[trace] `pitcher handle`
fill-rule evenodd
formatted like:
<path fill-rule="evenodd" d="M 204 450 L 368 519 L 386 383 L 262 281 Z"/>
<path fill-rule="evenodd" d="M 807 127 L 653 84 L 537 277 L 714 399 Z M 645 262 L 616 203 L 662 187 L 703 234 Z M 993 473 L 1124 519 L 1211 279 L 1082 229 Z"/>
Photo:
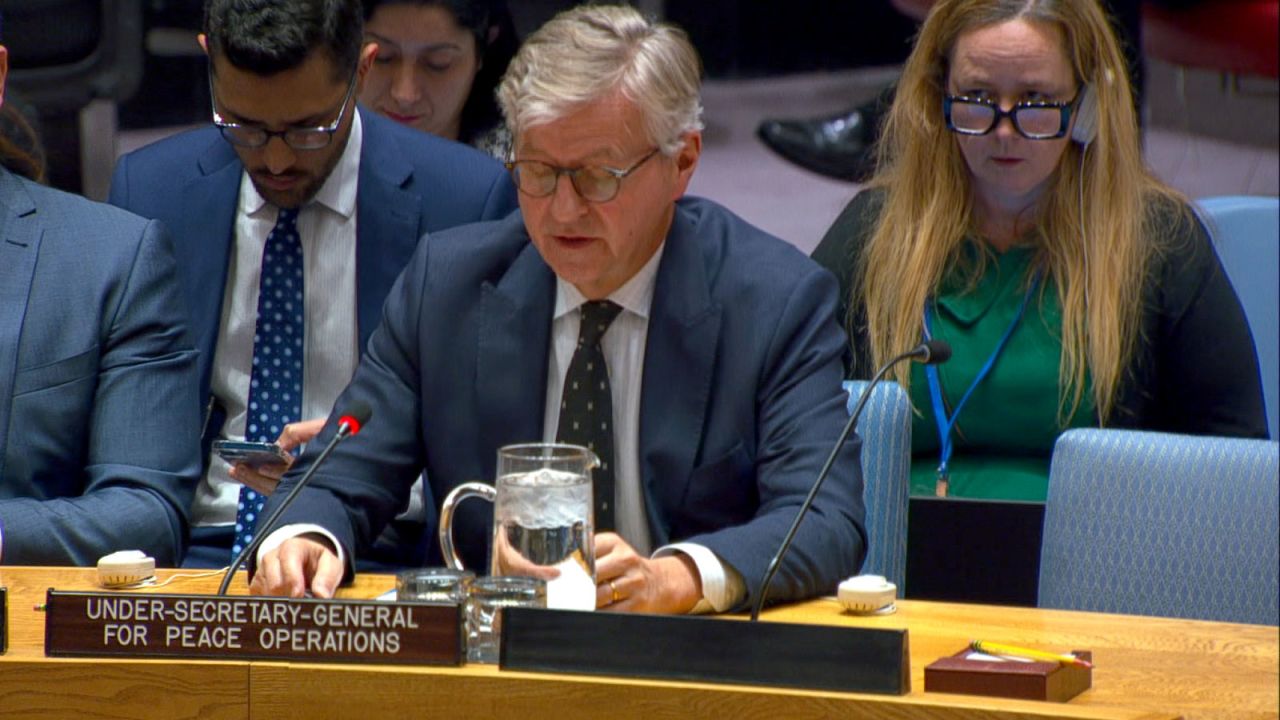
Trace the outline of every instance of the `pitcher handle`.
<path fill-rule="evenodd" d="M 446 497 L 441 507 L 438 535 L 442 553 L 446 565 L 455 570 L 464 570 L 463 565 L 455 551 L 452 533 L 452 525 L 454 512 L 457 504 L 470 497 L 479 497 L 487 500 L 492 503 L 496 501 L 496 489 L 490 485 L 478 482 L 468 482 L 455 487 Z"/>

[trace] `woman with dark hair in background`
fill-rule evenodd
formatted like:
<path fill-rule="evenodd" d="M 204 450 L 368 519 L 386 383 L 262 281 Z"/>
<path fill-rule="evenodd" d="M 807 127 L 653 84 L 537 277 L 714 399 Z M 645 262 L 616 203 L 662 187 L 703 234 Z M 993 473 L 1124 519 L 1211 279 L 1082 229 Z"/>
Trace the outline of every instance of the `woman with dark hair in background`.
<path fill-rule="evenodd" d="M 360 94 L 360 102 L 385 116 L 411 127 L 474 146 L 504 160 L 510 149 L 510 133 L 503 127 L 493 91 L 519 45 L 505 0 L 364 0 L 365 39 L 378 45 L 377 57 Z"/>

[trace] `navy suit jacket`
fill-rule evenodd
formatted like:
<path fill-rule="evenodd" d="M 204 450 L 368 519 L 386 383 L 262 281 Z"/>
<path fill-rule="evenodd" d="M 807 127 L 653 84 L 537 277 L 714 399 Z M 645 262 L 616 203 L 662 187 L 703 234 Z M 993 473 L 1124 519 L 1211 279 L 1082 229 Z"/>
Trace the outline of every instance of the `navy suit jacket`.
<path fill-rule="evenodd" d="M 364 346 L 378 322 L 385 297 L 424 234 L 467 223 L 503 217 L 516 208 L 515 190 L 501 164 L 475 149 L 401 126 L 360 108 L 363 136 L 358 178 L 356 274 L 357 318 L 360 347 Z M 215 127 L 207 127 L 162 140 L 120 158 L 113 175 L 109 201 L 144 217 L 162 220 L 174 236 L 182 282 L 192 317 L 192 334 L 200 352 L 201 399 L 207 399 L 234 236 L 234 225 L 243 164 Z"/>
<path fill-rule="evenodd" d="M 640 471 L 654 546 L 684 540 L 704 544 L 743 575 L 751 596 L 848 417 L 841 382 L 845 336 L 835 320 L 836 280 L 791 246 L 755 228 L 710 201 L 680 200 L 657 273 L 644 362 L 640 417 Z M 375 410 L 366 430 L 338 447 L 282 521 L 315 522 L 331 530 L 349 551 L 361 552 L 396 511 L 421 467 L 427 469 L 426 506 L 435 510 L 449 489 L 467 480 L 493 479 L 499 446 L 541 440 L 555 288 L 555 275 L 532 245 L 518 213 L 502 221 L 463 227 L 427 238 L 389 296 L 382 320 L 350 385 L 336 405 L 339 411 L 360 400 Z M 866 549 L 858 439 L 847 443 L 771 588 L 770 599 L 795 599 L 833 591 L 838 581 L 858 571 Z M 483 572 L 491 531 L 491 508 L 475 501 L 460 505 L 453 529 L 463 556 L 470 566 Z M 290 487 L 310 465 L 316 453 L 309 451 L 285 480 Z M 335 429 L 332 418 L 319 439 L 326 442 Z M 441 555 L 433 542 L 428 559 L 438 564 Z M 268 506 L 268 513 L 285 493 L 283 486 Z"/>
<path fill-rule="evenodd" d="M 188 338 L 172 249 L 160 226 L 111 207 L 34 184 L 0 169 L 0 530 L 3 534 L 0 562 L 7 564 L 92 565 L 103 554 L 124 549 L 142 549 L 163 565 L 175 565 L 182 556 L 188 509 L 199 472 L 199 405 L 196 393 L 196 354 Z"/>

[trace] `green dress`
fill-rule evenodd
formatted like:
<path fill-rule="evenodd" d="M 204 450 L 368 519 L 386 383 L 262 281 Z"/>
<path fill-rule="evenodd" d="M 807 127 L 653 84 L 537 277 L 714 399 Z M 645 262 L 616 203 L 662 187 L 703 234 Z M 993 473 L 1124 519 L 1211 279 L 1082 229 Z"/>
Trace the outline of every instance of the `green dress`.
<path fill-rule="evenodd" d="M 949 468 L 949 496 L 1045 501 L 1050 457 L 1056 437 L 1066 428 L 1096 425 L 1095 408 L 1088 386 L 1081 402 L 1065 425 L 1060 421 L 1059 382 L 1062 316 L 1055 285 L 1049 279 L 1031 294 L 1025 312 L 990 371 L 972 392 L 952 430 L 954 448 Z M 988 260 L 982 276 L 973 284 L 958 270 L 944 282 L 933 307 L 932 336 L 948 341 L 953 351 L 950 361 L 937 367 L 942 394 L 948 414 L 955 408 L 1014 320 L 1030 285 L 1029 267 L 1036 249 L 1017 246 Z M 924 366 L 913 365 L 909 391 L 913 406 L 911 489 L 913 495 L 934 495 L 941 447 Z M 980 252 L 970 244 L 970 253 Z"/>

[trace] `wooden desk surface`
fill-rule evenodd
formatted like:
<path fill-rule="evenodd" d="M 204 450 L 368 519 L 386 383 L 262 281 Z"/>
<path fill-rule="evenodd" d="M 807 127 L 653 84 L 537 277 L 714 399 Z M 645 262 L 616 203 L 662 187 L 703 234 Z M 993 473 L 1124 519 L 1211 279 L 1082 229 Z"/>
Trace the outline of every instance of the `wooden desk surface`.
<path fill-rule="evenodd" d="M 913 693 L 897 697 L 612 678 L 503 672 L 487 665 L 456 668 L 337 665 L 250 661 L 47 659 L 43 653 L 43 616 L 34 610 L 48 588 L 94 590 L 93 569 L 0 567 L 0 585 L 9 587 L 9 653 L 0 658 L 0 716 L 18 718 L 82 716 L 192 718 L 358 717 L 375 711 L 378 717 L 480 717 L 563 718 L 568 717 L 649 718 L 704 716 L 752 718 L 861 717 L 1034 718 L 1280 718 L 1280 631 L 1277 627 L 902 600 L 895 614 L 867 618 L 844 615 L 834 600 L 821 600 L 765 611 L 763 620 L 909 629 Z M 923 692 L 923 668 L 936 658 L 956 652 L 974 637 L 1059 650 L 1091 649 L 1095 660 L 1093 689 L 1065 705 Z M 362 576 L 342 597 L 373 597 L 394 584 L 389 576 Z M 156 592 L 214 593 L 219 577 L 177 580 Z M 232 592 L 244 593 L 241 581 Z"/>

